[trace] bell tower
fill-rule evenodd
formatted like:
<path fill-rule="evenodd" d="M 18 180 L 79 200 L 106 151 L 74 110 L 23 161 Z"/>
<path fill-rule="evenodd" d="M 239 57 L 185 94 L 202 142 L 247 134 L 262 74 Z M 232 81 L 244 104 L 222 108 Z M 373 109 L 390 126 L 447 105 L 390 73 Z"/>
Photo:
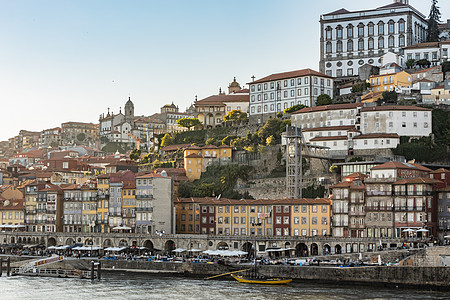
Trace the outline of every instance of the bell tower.
<path fill-rule="evenodd" d="M 129 96 L 129 98 L 125 105 L 125 118 L 128 120 L 133 120 L 134 118 L 134 105 L 130 98 Z"/>

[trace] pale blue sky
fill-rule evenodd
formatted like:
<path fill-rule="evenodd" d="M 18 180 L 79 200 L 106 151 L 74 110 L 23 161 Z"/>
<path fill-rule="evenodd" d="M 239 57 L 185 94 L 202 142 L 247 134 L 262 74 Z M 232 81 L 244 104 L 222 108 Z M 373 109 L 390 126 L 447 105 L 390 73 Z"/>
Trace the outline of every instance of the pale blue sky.
<path fill-rule="evenodd" d="M 351 10 L 375 8 L 393 2 L 389 0 L 360 1 L 356 0 L 331 0 L 309 1 L 300 0 L 250 1 L 175 1 L 49 0 L 0 0 L 0 93 L 2 108 L 0 141 L 17 135 L 20 129 L 37 131 L 58 126 L 65 121 L 98 122 L 98 116 L 109 108 L 116 113 L 130 95 L 135 105 L 135 115 L 149 115 L 159 111 L 160 106 L 173 101 L 183 110 L 192 103 L 197 94 L 199 99 L 218 93 L 219 86 L 224 90 L 235 76 L 242 85 L 250 81 L 252 74 L 258 78 L 274 73 L 306 68 L 318 69 L 319 53 L 319 19 L 321 14 L 344 8 Z M 410 4 L 427 16 L 429 12 L 431 0 L 411 0 Z M 440 0 L 442 20 L 450 17 L 450 0 Z"/>

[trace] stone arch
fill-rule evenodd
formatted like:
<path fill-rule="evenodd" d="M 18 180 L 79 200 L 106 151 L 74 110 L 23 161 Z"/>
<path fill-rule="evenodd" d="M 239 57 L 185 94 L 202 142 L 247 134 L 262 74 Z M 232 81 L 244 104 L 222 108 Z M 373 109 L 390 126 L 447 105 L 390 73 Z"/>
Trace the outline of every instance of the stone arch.
<path fill-rule="evenodd" d="M 323 255 L 327 255 L 331 254 L 331 246 L 328 244 L 324 244 L 323 247 Z"/>
<path fill-rule="evenodd" d="M 212 126 L 214 125 L 214 115 L 210 113 L 208 113 L 205 117 L 205 125 Z"/>
<path fill-rule="evenodd" d="M 318 245 L 316 243 L 312 243 L 311 246 L 311 255 L 314 256 L 315 256 L 319 254 L 318 251 L 319 253 L 318 249 Z"/>
<path fill-rule="evenodd" d="M 56 246 L 57 244 L 57 242 L 55 238 L 54 237 L 50 237 L 47 242 L 47 245 L 50 246 Z"/>
<path fill-rule="evenodd" d="M 131 243 L 131 246 L 136 247 L 138 246 L 138 242 L 135 240 L 134 239 Z"/>
<path fill-rule="evenodd" d="M 229 248 L 228 244 L 227 243 L 222 241 L 223 242 L 218 243 L 216 249 L 219 250 L 228 250 Z"/>
<path fill-rule="evenodd" d="M 121 239 L 118 244 L 119 247 L 127 247 L 128 245 L 128 241 L 125 239 Z"/>
<path fill-rule="evenodd" d="M 31 243 L 31 237 L 28 237 L 27 239 L 27 243 Z"/>
<path fill-rule="evenodd" d="M 309 253 L 307 245 L 304 243 L 300 243 L 298 244 L 297 244 L 295 248 L 296 248 L 296 256 L 299 257 L 305 257 L 309 256 Z"/>
<path fill-rule="evenodd" d="M 144 241 L 142 246 L 148 248 L 150 250 L 154 249 L 154 246 L 153 242 L 149 240 L 146 240 Z"/>
<path fill-rule="evenodd" d="M 244 243 L 242 247 L 242 251 L 244 251 L 248 253 L 247 255 L 250 257 L 253 256 L 254 252 L 254 248 L 252 243 L 248 242 L 245 242 L 247 243 Z"/>
<path fill-rule="evenodd" d="M 171 240 L 167 240 L 165 244 L 165 252 L 171 254 L 172 252 L 175 248 L 175 242 Z"/>
<path fill-rule="evenodd" d="M 36 238 L 34 237 L 32 238 L 31 239 L 32 243 L 36 243 Z"/>
<path fill-rule="evenodd" d="M 22 243 L 22 238 L 20 237 L 18 237 L 17 241 L 19 244 Z"/>
<path fill-rule="evenodd" d="M 70 238 L 67 238 L 65 244 L 66 245 L 74 245 L 75 243 L 74 239 Z"/>
<path fill-rule="evenodd" d="M 15 237 L 12 236 L 10 239 L 12 245 L 13 244 L 15 243 Z"/>
<path fill-rule="evenodd" d="M 103 242 L 103 246 L 104 248 L 113 247 L 114 245 L 111 239 L 105 239 Z"/>
<path fill-rule="evenodd" d="M 335 254 L 342 254 L 342 246 L 340 244 L 336 244 L 335 247 Z"/>
<path fill-rule="evenodd" d="M 91 238 L 87 238 L 84 242 L 84 245 L 93 245 L 93 240 Z"/>

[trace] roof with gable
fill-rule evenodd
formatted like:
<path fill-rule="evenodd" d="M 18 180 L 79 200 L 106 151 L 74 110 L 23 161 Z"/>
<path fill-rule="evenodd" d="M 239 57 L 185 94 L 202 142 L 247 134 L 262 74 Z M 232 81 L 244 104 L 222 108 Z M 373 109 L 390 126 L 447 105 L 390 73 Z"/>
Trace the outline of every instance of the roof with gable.
<path fill-rule="evenodd" d="M 237 94 L 219 95 L 213 95 L 203 99 L 199 100 L 194 103 L 195 106 L 208 105 L 226 105 L 223 103 L 228 102 L 249 102 L 249 94 L 238 93 Z"/>
<path fill-rule="evenodd" d="M 396 105 L 381 105 L 383 106 L 364 107 L 360 110 L 363 112 L 376 111 L 381 111 L 396 110 L 400 111 L 405 110 L 410 110 L 427 111 L 431 111 L 432 109 L 425 108 L 416 106 Z"/>
<path fill-rule="evenodd" d="M 353 129 L 356 127 L 353 125 L 345 125 L 341 126 L 336 126 L 322 127 L 310 128 L 302 129 L 303 132 L 320 131 L 336 131 L 341 130 L 345 131 L 348 130 Z"/>
<path fill-rule="evenodd" d="M 182 148 L 186 148 L 191 147 L 191 144 L 178 144 L 176 145 L 172 145 L 166 146 L 161 149 L 161 151 L 175 151 Z"/>
<path fill-rule="evenodd" d="M 394 133 L 395 134 L 387 133 L 375 133 L 373 134 L 363 134 L 353 137 L 353 139 L 363 139 L 380 138 L 399 138 L 399 135 Z"/>
<path fill-rule="evenodd" d="M 292 114 L 296 114 L 313 112 L 326 111 L 331 110 L 350 109 L 354 109 L 359 107 L 363 107 L 363 103 L 346 103 L 342 104 L 336 104 L 319 106 L 302 108 L 302 109 L 292 113 Z"/>
<path fill-rule="evenodd" d="M 426 177 L 424 178 L 419 177 L 419 178 L 406 179 L 402 179 L 395 182 L 393 184 L 397 185 L 404 184 L 422 184 L 420 183 L 427 184 L 435 184 L 442 183 L 441 181 L 431 178 Z"/>
<path fill-rule="evenodd" d="M 315 137 L 309 140 L 312 141 L 328 141 L 343 140 L 347 140 L 347 136 L 324 136 L 320 137 Z"/>
<path fill-rule="evenodd" d="M 326 205 L 331 204 L 331 200 L 327 198 L 318 198 L 314 199 L 310 198 L 294 199 L 290 198 L 278 199 L 268 200 L 270 199 L 244 199 L 238 200 L 223 198 L 218 199 L 216 198 L 204 197 L 206 198 L 179 198 L 175 199 L 175 203 L 195 203 L 207 205 L 270 205 L 297 204 L 322 204 Z"/>
<path fill-rule="evenodd" d="M 279 73 L 275 73 L 252 82 L 247 83 L 249 84 L 253 84 L 266 82 L 278 80 L 287 79 L 298 77 L 307 76 L 317 76 L 321 77 L 332 78 L 332 77 L 322 73 L 315 71 L 311 69 L 301 69 L 303 70 L 298 70 L 294 71 Z"/>
<path fill-rule="evenodd" d="M 412 73 L 412 74 L 416 74 L 425 72 L 441 67 L 439 66 L 436 66 L 428 68 Z"/>
<path fill-rule="evenodd" d="M 372 170 L 387 169 L 409 169 L 425 171 L 429 172 L 431 170 L 427 168 L 417 164 L 406 163 L 402 162 L 395 161 L 391 161 L 374 167 L 373 166 Z"/>
<path fill-rule="evenodd" d="M 421 43 L 408 46 L 404 48 L 406 50 L 411 49 L 428 48 L 439 48 L 439 42 L 424 42 L 426 43 Z"/>
<path fill-rule="evenodd" d="M 432 174 L 445 173 L 450 172 L 450 170 L 448 170 L 444 168 L 439 168 L 439 169 L 431 171 L 430 173 Z"/>

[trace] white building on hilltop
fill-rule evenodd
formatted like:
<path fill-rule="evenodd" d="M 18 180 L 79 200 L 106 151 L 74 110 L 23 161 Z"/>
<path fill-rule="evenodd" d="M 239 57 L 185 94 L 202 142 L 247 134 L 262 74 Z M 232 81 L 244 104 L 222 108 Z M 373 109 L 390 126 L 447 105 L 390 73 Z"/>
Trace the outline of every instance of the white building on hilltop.
<path fill-rule="evenodd" d="M 250 105 L 249 103 L 250 114 L 249 121 L 252 123 L 263 123 L 268 119 L 276 116 L 277 113 L 281 112 L 285 109 L 298 104 L 314 107 L 318 96 L 324 94 L 333 97 L 333 78 L 319 72 L 309 69 L 304 69 L 295 71 L 273 74 L 249 83 L 250 95 Z"/>
<path fill-rule="evenodd" d="M 381 58 L 388 50 L 398 54 L 402 48 L 426 41 L 427 25 L 426 17 L 410 5 L 408 0 L 396 1 L 391 4 L 374 9 L 355 11 L 351 12 L 345 9 L 341 9 L 321 16 L 320 63 L 320 72 L 325 73 L 329 76 L 338 77 L 358 75 L 358 68 L 365 64 L 381 66 Z"/>

